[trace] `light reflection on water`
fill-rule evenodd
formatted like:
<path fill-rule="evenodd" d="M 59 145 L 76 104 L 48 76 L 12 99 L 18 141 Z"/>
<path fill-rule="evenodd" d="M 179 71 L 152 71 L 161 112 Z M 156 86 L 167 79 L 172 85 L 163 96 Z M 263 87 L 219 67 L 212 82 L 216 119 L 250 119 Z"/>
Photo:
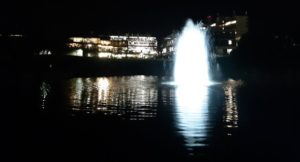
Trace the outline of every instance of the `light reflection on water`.
<path fill-rule="evenodd" d="M 94 114 L 100 114 L 114 116 L 118 116 L 124 119 L 137 120 L 142 120 L 155 117 L 157 112 L 157 89 L 155 85 L 156 77 L 152 76 L 145 79 L 145 76 L 141 76 L 129 77 L 124 76 L 122 77 L 109 77 L 87 78 L 74 78 L 68 81 L 67 85 L 68 89 L 66 93 L 67 99 L 67 104 L 73 112 L 82 112 Z"/>
<path fill-rule="evenodd" d="M 40 94 L 41 100 L 41 108 L 44 109 L 45 109 L 46 100 L 50 92 L 51 88 L 51 87 L 48 83 L 44 82 L 42 82 L 40 87 L 41 95 Z"/>
<path fill-rule="evenodd" d="M 236 96 L 236 92 L 238 87 L 239 87 L 243 84 L 242 81 L 238 80 L 239 81 L 232 80 L 228 80 L 224 85 L 223 87 L 225 95 L 225 112 L 223 116 L 224 127 L 227 129 L 227 135 L 230 136 L 232 135 L 232 131 L 237 128 L 238 128 L 238 120 L 239 120 L 237 103 Z"/>
<path fill-rule="evenodd" d="M 176 123 L 180 133 L 184 136 L 187 148 L 190 148 L 202 146 L 205 146 L 204 141 L 207 136 L 208 122 L 208 87 L 204 86 L 195 87 L 187 86 L 180 86 L 176 88 Z"/>
<path fill-rule="evenodd" d="M 99 77 L 91 78 L 73 78 L 66 81 L 63 92 L 64 100 L 66 107 L 72 115 L 91 114 L 101 115 L 98 118 L 113 117 L 125 120 L 154 120 L 158 118 L 159 110 L 167 108 L 167 114 L 160 115 L 163 119 L 165 115 L 171 115 L 174 120 L 175 132 L 184 139 L 184 145 L 191 155 L 199 148 L 209 146 L 208 139 L 210 137 L 215 125 L 216 117 L 210 114 L 213 112 L 225 110 L 220 118 L 221 123 L 225 129 L 224 135 L 231 136 L 234 130 L 238 128 L 238 111 L 236 95 L 238 87 L 243 83 L 240 81 L 229 80 L 223 84 L 213 86 L 173 86 L 160 84 L 168 79 L 155 76 L 145 76 L 142 75 L 138 76 Z M 45 102 L 51 90 L 51 86 L 43 81 L 40 88 L 42 101 L 41 108 L 45 109 Z M 216 99 L 218 95 L 225 97 L 221 100 Z"/>

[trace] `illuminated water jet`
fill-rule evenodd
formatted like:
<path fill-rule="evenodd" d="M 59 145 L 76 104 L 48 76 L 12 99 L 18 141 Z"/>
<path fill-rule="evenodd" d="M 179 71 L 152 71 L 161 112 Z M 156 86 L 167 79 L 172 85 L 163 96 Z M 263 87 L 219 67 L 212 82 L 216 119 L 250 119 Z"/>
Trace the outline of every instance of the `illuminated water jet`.
<path fill-rule="evenodd" d="M 207 146 L 206 140 L 209 130 L 211 127 L 208 122 L 209 118 L 208 114 L 209 110 L 209 85 L 211 85 L 210 72 L 209 53 L 207 31 L 201 23 L 195 25 L 192 20 L 188 20 L 185 26 L 177 39 L 177 43 L 175 49 L 174 83 L 176 86 L 176 103 L 177 107 L 176 112 L 176 124 L 179 132 L 184 138 L 185 144 L 190 154 L 192 155 L 195 148 Z"/>
<path fill-rule="evenodd" d="M 191 86 L 200 85 L 207 85 L 210 83 L 209 66 L 209 53 L 207 39 L 207 33 L 206 35 L 207 30 L 204 28 L 202 23 L 194 24 L 192 20 L 189 19 L 186 24 L 182 32 L 178 38 L 176 46 L 175 57 L 174 78 L 175 84 L 180 85 L 193 85 Z"/>

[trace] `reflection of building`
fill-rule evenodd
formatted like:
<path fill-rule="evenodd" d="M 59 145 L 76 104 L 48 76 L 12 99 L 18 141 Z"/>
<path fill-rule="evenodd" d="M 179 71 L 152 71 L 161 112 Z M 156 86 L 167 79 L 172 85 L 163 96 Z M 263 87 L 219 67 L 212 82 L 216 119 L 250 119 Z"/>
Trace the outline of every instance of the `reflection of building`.
<path fill-rule="evenodd" d="M 88 78 L 74 78 L 70 80 L 67 84 L 66 97 L 66 104 L 70 109 L 71 113 L 75 115 L 78 114 L 94 114 L 103 115 L 108 117 L 116 117 L 121 119 L 130 120 L 143 120 L 155 118 L 157 114 L 157 104 L 158 92 L 156 88 L 151 88 L 151 84 L 155 79 L 155 77 L 150 76 L 146 78 L 143 76 L 135 76 L 133 77 L 110 77 Z M 143 82 L 143 83 L 139 88 L 138 83 Z"/>
<path fill-rule="evenodd" d="M 113 36 L 98 38 L 93 38 L 73 37 L 69 38 L 68 47 L 72 50 L 69 54 L 75 56 L 100 57 L 101 58 L 125 58 L 123 57 L 132 58 L 152 58 L 157 56 L 157 41 L 156 37 L 142 36 L 121 36 L 111 35 Z"/>
<path fill-rule="evenodd" d="M 217 56 L 224 56 L 229 55 L 234 48 L 237 47 L 239 41 L 242 35 L 248 32 L 248 17 L 246 16 L 241 16 L 223 17 L 219 17 L 219 16 L 214 18 L 210 16 L 207 21 L 207 26 L 211 28 L 210 29 L 212 36 L 214 44 L 214 49 Z"/>

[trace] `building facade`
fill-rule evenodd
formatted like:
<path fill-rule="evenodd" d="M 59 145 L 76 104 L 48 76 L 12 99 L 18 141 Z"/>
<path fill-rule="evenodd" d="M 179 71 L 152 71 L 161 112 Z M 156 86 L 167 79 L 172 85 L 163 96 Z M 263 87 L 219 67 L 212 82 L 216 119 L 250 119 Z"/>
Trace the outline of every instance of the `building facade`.
<path fill-rule="evenodd" d="M 176 44 L 178 35 L 174 33 L 171 34 L 163 39 L 163 41 L 161 45 L 161 54 L 163 58 L 168 58 L 172 59 L 174 55 L 175 49 Z"/>
<path fill-rule="evenodd" d="M 178 33 L 173 33 L 168 36 L 164 38 L 160 46 L 162 51 L 158 52 L 158 43 L 156 37 L 149 36 L 129 35 L 113 35 L 101 37 L 73 37 L 69 38 L 68 46 L 70 50 L 69 55 L 76 56 L 90 57 L 109 58 L 139 58 L 143 59 L 152 58 L 156 58 L 159 53 L 161 57 L 165 58 L 172 59 L 174 55 L 176 43 L 178 37 Z M 244 34 L 248 32 L 248 15 L 242 16 L 232 16 L 228 17 L 216 16 L 215 17 L 209 16 L 207 18 L 204 22 L 204 28 L 208 29 L 211 37 L 212 49 L 216 57 L 222 57 L 229 56 L 232 51 L 238 46 L 239 41 Z"/>
<path fill-rule="evenodd" d="M 213 45 L 216 56 L 221 57 L 230 55 L 231 51 L 237 47 L 238 43 L 242 36 L 243 35 L 248 32 L 248 17 L 246 16 L 240 16 L 222 17 L 218 16 L 214 18 L 210 17 L 208 17 L 208 18 L 206 26 L 210 29 L 210 33 L 212 38 Z"/>
<path fill-rule="evenodd" d="M 225 57 L 230 55 L 231 51 L 237 47 L 239 41 L 244 34 L 248 32 L 248 18 L 245 14 L 245 16 L 240 16 L 222 17 L 218 16 L 214 17 L 209 16 L 206 21 L 205 19 L 204 26 L 207 30 L 208 29 L 211 39 L 212 46 L 211 46 L 214 53 L 216 57 Z M 176 42 L 178 35 L 176 34 L 172 34 L 166 37 L 165 37 L 161 45 L 162 52 L 161 50 L 161 52 L 163 57 L 172 58 L 173 58 L 174 53 L 176 44 Z"/>
<path fill-rule="evenodd" d="M 70 50 L 69 55 L 76 56 L 90 57 L 109 58 L 152 58 L 156 57 L 158 53 L 157 48 L 157 41 L 156 37 L 146 36 L 128 36 L 113 35 L 106 37 L 99 37 L 95 38 L 91 37 L 88 38 L 84 37 L 73 37 L 69 38 L 67 45 Z"/>

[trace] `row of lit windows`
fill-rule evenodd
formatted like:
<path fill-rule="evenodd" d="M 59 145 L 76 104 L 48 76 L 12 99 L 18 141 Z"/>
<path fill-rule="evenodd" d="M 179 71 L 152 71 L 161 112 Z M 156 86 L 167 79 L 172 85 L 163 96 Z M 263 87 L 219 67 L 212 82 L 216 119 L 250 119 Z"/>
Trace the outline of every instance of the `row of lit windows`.
<path fill-rule="evenodd" d="M 223 27 L 232 25 L 237 23 L 237 21 L 235 20 L 231 20 L 233 21 L 228 21 L 226 22 L 222 21 L 222 24 L 217 25 L 217 23 L 214 23 L 209 26 L 212 27 Z"/>
<path fill-rule="evenodd" d="M 157 46 L 157 42 L 155 38 L 154 40 L 155 37 L 142 37 L 142 39 L 137 39 L 139 38 L 128 40 L 124 40 L 123 37 L 117 36 L 111 36 L 111 39 L 113 40 L 101 40 L 98 38 L 86 38 L 76 37 L 70 38 L 71 42 L 71 43 L 68 44 L 68 47 L 73 48 L 79 48 L 81 47 L 90 48 L 94 47 L 94 44 L 105 46 L 127 46 L 127 44 L 131 45 L 140 46 L 146 46 L 144 47 L 151 46 Z M 148 38 L 150 39 L 145 39 Z"/>

